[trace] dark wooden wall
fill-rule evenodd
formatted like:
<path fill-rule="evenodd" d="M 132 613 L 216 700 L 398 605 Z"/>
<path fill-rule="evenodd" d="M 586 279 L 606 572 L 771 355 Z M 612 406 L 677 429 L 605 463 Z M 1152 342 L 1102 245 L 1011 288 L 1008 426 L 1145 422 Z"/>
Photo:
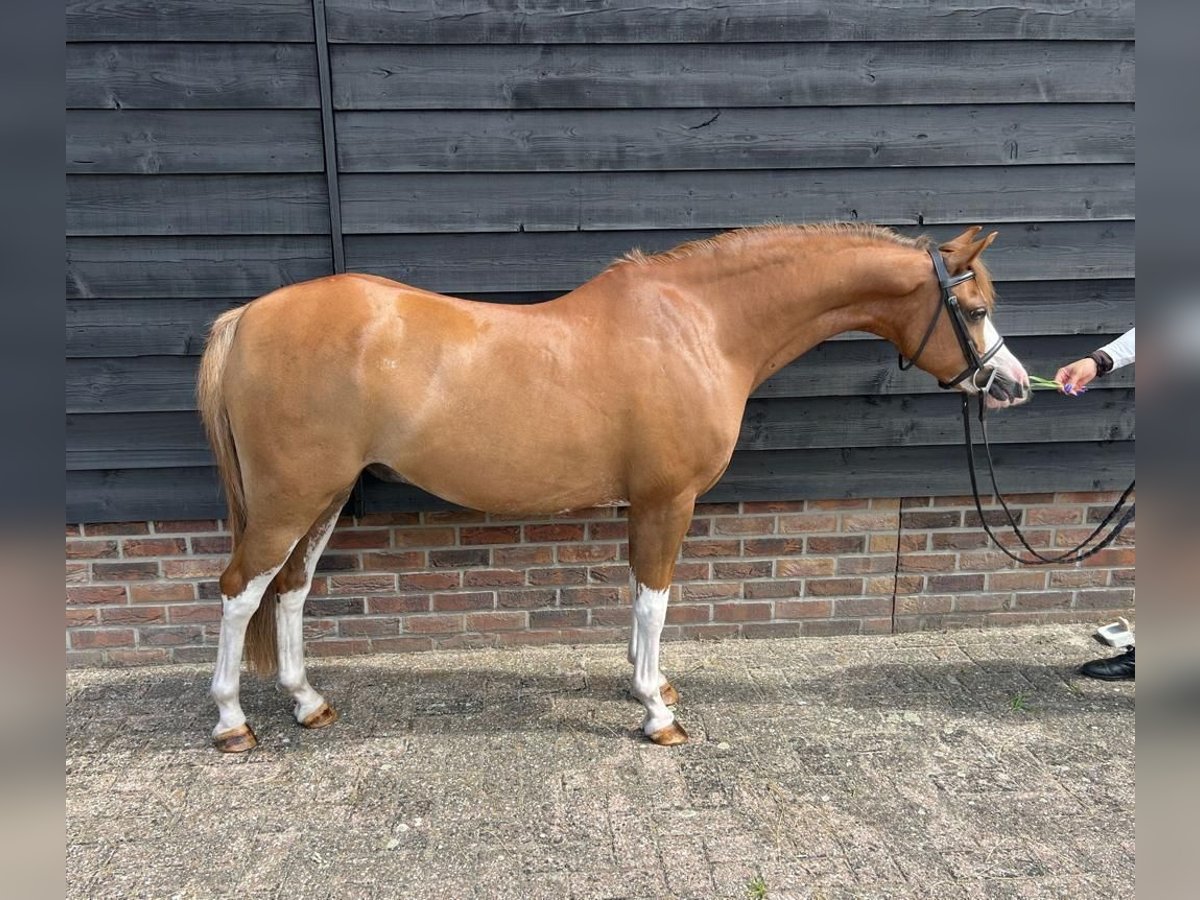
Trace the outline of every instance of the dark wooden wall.
<path fill-rule="evenodd" d="M 213 315 L 281 285 L 334 271 L 335 263 L 482 300 L 533 302 L 570 289 L 634 246 L 653 251 L 722 229 L 774 220 L 856 219 L 948 236 L 973 223 L 1001 231 L 989 258 L 1001 292 L 998 326 L 1033 372 L 1046 375 L 1133 324 L 1133 0 L 1032 0 L 1018 5 L 972 0 L 877 6 L 852 0 L 610 0 L 458 0 L 67 0 L 67 520 L 215 517 L 223 509 L 192 399 L 197 358 Z M 739 452 L 711 499 L 965 493 L 956 402 L 921 373 L 898 373 L 890 346 L 853 334 L 822 346 L 766 384 L 750 402 Z M 1125 370 L 1075 403 L 1051 396 L 992 420 L 1004 485 L 1022 491 L 1119 487 L 1134 470 L 1132 374 Z M 430 500 L 410 490 L 367 482 L 359 508 L 419 506 Z"/>

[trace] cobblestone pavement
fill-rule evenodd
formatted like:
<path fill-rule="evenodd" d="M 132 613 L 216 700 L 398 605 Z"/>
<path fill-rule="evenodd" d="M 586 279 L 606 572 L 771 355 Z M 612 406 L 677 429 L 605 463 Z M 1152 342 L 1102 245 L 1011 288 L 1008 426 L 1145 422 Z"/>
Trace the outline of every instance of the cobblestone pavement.
<path fill-rule="evenodd" d="M 207 697 L 208 668 L 192 666 L 70 672 L 67 676 L 66 734 L 67 892 L 69 897 L 707 898 L 1132 897 L 1134 886 L 1134 685 L 1098 683 L 1072 674 L 1075 665 L 1101 653 L 1082 627 L 1051 626 L 939 634 L 667 644 L 663 667 L 683 695 L 678 711 L 693 740 L 682 748 L 655 748 L 636 735 L 641 711 L 624 693 L 629 674 L 622 647 L 602 646 L 463 651 L 318 661 L 311 680 L 341 712 L 341 722 L 321 732 L 305 732 L 291 722 L 285 697 L 261 679 L 245 677 L 243 701 L 261 746 L 243 757 L 220 756 L 208 746 L 216 711 Z"/>

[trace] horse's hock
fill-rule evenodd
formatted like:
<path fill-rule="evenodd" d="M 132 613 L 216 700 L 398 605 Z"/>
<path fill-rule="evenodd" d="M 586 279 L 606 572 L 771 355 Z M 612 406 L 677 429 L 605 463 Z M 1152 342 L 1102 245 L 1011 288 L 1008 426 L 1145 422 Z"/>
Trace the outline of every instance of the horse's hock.
<path fill-rule="evenodd" d="M 699 504 L 683 546 L 663 632 L 664 640 L 832 635 L 1049 622 L 1097 623 L 1128 612 L 1134 601 L 1134 527 L 1086 565 L 1020 568 L 989 547 L 967 496 Z M 625 641 L 629 614 L 624 513 L 618 509 L 597 509 L 550 519 L 515 521 L 464 511 L 380 514 L 342 518 L 319 565 L 305 609 L 305 636 L 309 655 L 326 656 L 464 647 Z M 67 526 L 66 546 L 67 660 L 72 666 L 214 661 L 221 608 L 216 580 L 228 561 L 230 537 L 219 520 L 132 522 Z M 1056 548 L 1077 542 L 1116 499 L 1116 492 L 1021 494 L 1013 505 L 1037 546 Z"/>

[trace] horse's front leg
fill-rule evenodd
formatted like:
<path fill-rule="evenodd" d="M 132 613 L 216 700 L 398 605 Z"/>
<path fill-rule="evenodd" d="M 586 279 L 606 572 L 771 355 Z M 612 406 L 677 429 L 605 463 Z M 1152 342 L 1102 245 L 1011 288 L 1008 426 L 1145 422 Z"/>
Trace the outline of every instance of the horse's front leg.
<path fill-rule="evenodd" d="M 633 585 L 633 624 L 629 655 L 634 667 L 632 694 L 647 708 L 641 729 L 655 744 L 670 745 L 684 743 L 688 738 L 687 732 L 676 722 L 666 700 L 677 700 L 677 695 L 660 673 L 659 662 L 661 632 L 665 621 L 670 586 L 680 545 L 689 525 L 694 509 L 694 496 L 689 496 L 666 502 L 645 502 L 630 506 L 629 518 L 631 581 Z"/>

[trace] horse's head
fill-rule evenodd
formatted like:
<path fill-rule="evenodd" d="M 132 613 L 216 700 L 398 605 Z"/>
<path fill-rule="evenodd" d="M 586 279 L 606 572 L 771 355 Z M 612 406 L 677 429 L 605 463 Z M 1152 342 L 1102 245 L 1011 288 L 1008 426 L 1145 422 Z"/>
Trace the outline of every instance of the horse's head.
<path fill-rule="evenodd" d="M 997 236 L 996 231 L 976 241 L 980 228 L 975 226 L 950 241 L 929 250 L 929 278 L 917 293 L 921 311 L 903 329 L 901 349 L 913 363 L 938 378 L 940 386 L 974 394 L 987 391 L 986 404 L 994 409 L 1022 403 L 1030 397 L 1029 376 L 1020 362 L 1004 344 L 991 319 L 994 296 L 991 279 L 979 256 Z"/>

